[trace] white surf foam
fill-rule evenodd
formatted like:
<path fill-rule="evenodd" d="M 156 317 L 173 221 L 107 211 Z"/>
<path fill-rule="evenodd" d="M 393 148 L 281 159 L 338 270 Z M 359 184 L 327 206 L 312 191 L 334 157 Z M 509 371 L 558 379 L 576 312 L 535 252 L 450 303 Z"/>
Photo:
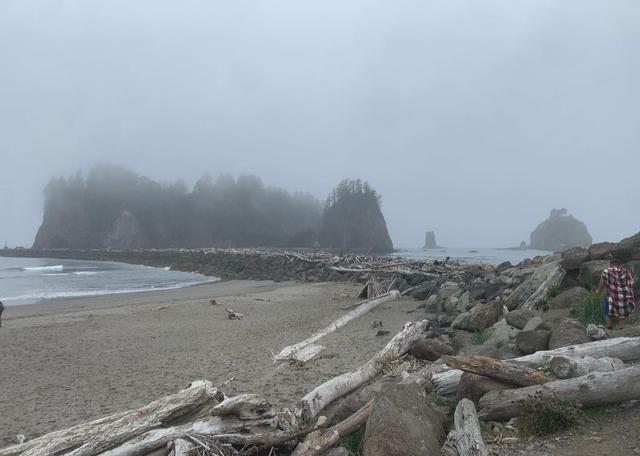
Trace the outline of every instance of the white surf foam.
<path fill-rule="evenodd" d="M 65 266 L 61 265 L 55 265 L 54 266 L 50 266 L 28 267 L 23 267 L 22 270 L 25 271 L 33 272 L 52 271 L 63 271 Z"/>
<path fill-rule="evenodd" d="M 87 276 L 96 275 L 100 273 L 100 271 L 77 271 L 72 273 L 74 275 L 83 275 Z"/>

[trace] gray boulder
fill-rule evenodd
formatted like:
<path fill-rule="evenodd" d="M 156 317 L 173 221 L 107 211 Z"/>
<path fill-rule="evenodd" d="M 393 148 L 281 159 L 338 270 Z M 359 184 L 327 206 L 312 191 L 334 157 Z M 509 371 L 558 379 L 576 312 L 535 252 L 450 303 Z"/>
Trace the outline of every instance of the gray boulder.
<path fill-rule="evenodd" d="M 588 290 L 582 287 L 577 286 L 564 291 L 551 300 L 549 304 L 549 309 L 574 309 L 582 304 L 589 295 L 590 294 Z"/>
<path fill-rule="evenodd" d="M 495 301 L 490 303 L 480 304 L 475 305 L 471 310 L 460 315 L 455 319 L 451 326 L 455 329 L 479 330 L 489 328 L 502 318 L 503 307 L 501 301 Z"/>
<path fill-rule="evenodd" d="M 534 353 L 538 351 L 545 350 L 548 348 L 550 336 L 551 332 L 542 330 L 533 330 L 529 331 L 523 331 L 519 332 L 516 338 L 516 347 L 518 351 L 526 355 Z"/>
<path fill-rule="evenodd" d="M 502 263 L 501 263 L 496 267 L 495 272 L 497 274 L 501 274 L 509 269 L 511 269 L 513 266 L 511 262 L 507 261 Z"/>
<path fill-rule="evenodd" d="M 414 290 L 410 293 L 413 298 L 419 300 L 424 300 L 431 296 L 437 289 L 437 285 L 436 281 L 428 281 L 421 284 Z"/>
<path fill-rule="evenodd" d="M 444 355 L 453 355 L 455 351 L 451 344 L 435 338 L 426 338 L 422 337 L 413 344 L 409 351 L 410 354 L 416 358 L 426 360 L 433 362 L 438 360 Z"/>
<path fill-rule="evenodd" d="M 535 317 L 529 320 L 523 330 L 526 331 L 544 330 L 546 331 L 550 330 L 549 326 L 543 322 L 542 318 L 538 316 L 535 316 Z"/>
<path fill-rule="evenodd" d="M 589 247 L 590 260 L 594 261 L 597 260 L 605 260 L 612 256 L 613 252 L 616 247 L 616 243 L 604 242 L 593 244 L 593 245 Z"/>
<path fill-rule="evenodd" d="M 640 260 L 640 233 L 622 240 L 613 250 L 613 256 L 618 259 L 624 262 L 634 260 Z"/>
<path fill-rule="evenodd" d="M 576 319 L 566 319 L 561 322 L 559 326 L 552 331 L 549 341 L 549 349 L 554 349 L 567 346 L 591 342 L 591 338 L 588 336 L 586 327 Z"/>
<path fill-rule="evenodd" d="M 590 257 L 589 252 L 586 248 L 580 247 L 575 247 L 570 249 L 566 250 L 561 253 L 562 256 L 561 265 L 567 272 L 572 271 L 578 271 L 581 265 L 585 262 L 589 261 Z"/>
<path fill-rule="evenodd" d="M 457 283 L 453 282 L 445 282 L 441 287 L 438 293 L 437 298 L 437 305 L 439 311 L 445 310 L 445 305 L 450 302 L 450 298 L 460 296 L 463 291 Z M 455 305 L 453 307 L 455 310 Z"/>
<path fill-rule="evenodd" d="M 422 456 L 428 454 L 440 454 L 441 442 L 444 436 L 442 424 L 444 417 L 429 405 L 424 389 L 415 383 L 410 384 L 391 384 L 386 386 L 382 393 L 376 397 L 371 414 L 367 422 L 363 443 L 363 456 Z"/>
<path fill-rule="evenodd" d="M 503 318 L 493 325 L 491 329 L 491 335 L 484 345 L 499 348 L 506 346 L 512 346 L 519 331 L 516 327 L 509 325 L 507 321 Z"/>
<path fill-rule="evenodd" d="M 536 316 L 536 312 L 526 309 L 519 309 L 506 313 L 505 317 L 508 324 L 520 330 L 524 329 L 527 324 L 527 322 Z"/>
<path fill-rule="evenodd" d="M 597 261 L 590 261 L 582 264 L 580 268 L 579 275 L 579 280 L 581 284 L 588 288 L 596 287 L 598 284 L 601 277 L 602 273 L 609 265 L 609 261 L 605 260 L 599 260 Z"/>

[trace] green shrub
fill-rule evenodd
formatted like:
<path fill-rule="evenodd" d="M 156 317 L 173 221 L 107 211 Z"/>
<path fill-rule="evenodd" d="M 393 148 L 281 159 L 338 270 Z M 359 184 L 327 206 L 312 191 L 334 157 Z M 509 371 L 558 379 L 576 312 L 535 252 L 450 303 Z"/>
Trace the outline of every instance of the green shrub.
<path fill-rule="evenodd" d="M 591 323 L 599 325 L 606 324 L 606 318 L 603 312 L 602 297 L 603 297 L 602 293 L 598 293 L 593 290 L 576 309 L 576 316 L 579 321 L 586 325 Z"/>
<path fill-rule="evenodd" d="M 480 329 L 482 330 L 475 330 L 471 338 L 471 341 L 473 345 L 481 345 L 483 344 L 490 338 L 491 334 L 489 330 L 485 329 Z"/>
<path fill-rule="evenodd" d="M 346 437 L 342 439 L 341 446 L 345 448 L 348 452 L 350 456 L 361 456 L 362 441 L 364 436 L 364 428 L 360 428 L 360 429 Z"/>
<path fill-rule="evenodd" d="M 522 403 L 522 410 L 519 433 L 522 437 L 526 437 L 551 434 L 563 430 L 580 425 L 586 420 L 586 416 L 584 412 L 573 403 L 561 400 L 554 396 L 543 397 L 539 392 Z"/>
<path fill-rule="evenodd" d="M 559 288 L 555 287 L 554 288 L 550 288 L 547 293 L 547 300 L 550 301 L 556 297 L 560 294 L 560 292 Z"/>

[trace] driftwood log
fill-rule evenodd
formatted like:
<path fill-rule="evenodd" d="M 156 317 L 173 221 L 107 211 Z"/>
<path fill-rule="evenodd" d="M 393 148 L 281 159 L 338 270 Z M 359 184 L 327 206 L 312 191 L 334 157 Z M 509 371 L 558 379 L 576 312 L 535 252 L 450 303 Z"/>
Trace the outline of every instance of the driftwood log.
<path fill-rule="evenodd" d="M 371 413 L 373 406 L 373 401 L 369 401 L 367 404 L 350 417 L 325 431 L 312 435 L 297 447 L 291 456 L 319 456 L 338 443 L 345 437 L 353 433 L 366 423 Z"/>
<path fill-rule="evenodd" d="M 429 324 L 428 319 L 423 321 L 406 323 L 403 330 L 399 333 L 386 345 L 384 349 L 367 362 L 354 371 L 348 372 L 332 379 L 317 387 L 303 398 L 298 404 L 294 413 L 302 423 L 307 423 L 329 404 L 335 400 L 349 393 L 381 373 L 385 367 L 406 353 L 414 342 L 418 339 L 427 328 Z"/>
<path fill-rule="evenodd" d="M 396 289 L 370 300 L 363 301 L 357 308 L 334 321 L 327 327 L 317 332 L 307 339 L 298 343 L 284 348 L 280 353 L 275 356 L 275 361 L 282 361 L 291 359 L 294 355 L 305 347 L 314 343 L 320 339 L 342 327 L 351 321 L 363 315 L 385 302 L 392 300 L 399 299 L 400 295 Z"/>
<path fill-rule="evenodd" d="M 457 405 L 454 415 L 454 432 L 455 446 L 459 456 L 488 456 L 489 452 L 483 440 L 480 426 L 475 406 L 472 401 L 463 398 Z"/>
<path fill-rule="evenodd" d="M 566 274 L 565 270 L 558 263 L 548 276 L 534 293 L 530 295 L 524 303 L 520 307 L 520 308 L 532 310 L 538 308 L 540 304 L 546 301 L 549 295 L 549 291 L 560 286 Z"/>
<path fill-rule="evenodd" d="M 150 403 L 139 409 L 112 415 L 91 422 L 78 425 L 68 429 L 51 433 L 27 442 L 0 450 L 0 456 L 13 456 L 21 454 L 27 456 L 58 454 L 67 454 L 78 456 L 98 454 L 123 443 L 140 434 L 177 422 L 183 421 L 209 407 L 216 406 L 225 396 L 208 381 L 199 381 L 191 384 L 187 389 Z"/>
<path fill-rule="evenodd" d="M 583 376 L 593 372 L 608 372 L 622 369 L 626 366 L 620 359 L 607 357 L 601 358 L 595 358 L 588 356 L 577 357 L 575 356 L 557 356 L 551 359 L 550 364 L 552 372 L 559 378 L 563 379 L 572 378 Z"/>
<path fill-rule="evenodd" d="M 431 378 L 436 393 L 442 396 L 456 396 L 460 380 L 463 374 L 462 370 L 453 369 L 448 371 L 433 374 Z"/>
<path fill-rule="evenodd" d="M 507 420 L 520 414 L 522 401 L 529 400 L 534 394 L 538 397 L 556 397 L 568 402 L 574 402 L 583 407 L 590 407 L 640 399 L 640 365 L 610 372 L 595 372 L 584 376 L 566 380 L 559 380 L 541 385 L 489 393 L 479 400 L 479 417 L 483 420 Z"/>
<path fill-rule="evenodd" d="M 518 386 L 529 386 L 546 383 L 553 380 L 536 370 L 517 363 L 506 361 L 502 361 L 491 358 L 475 356 L 468 357 L 464 356 L 445 356 L 441 357 L 447 365 L 455 369 L 480 375 Z"/>
<path fill-rule="evenodd" d="M 540 351 L 533 354 L 513 359 L 514 361 L 539 365 L 543 363 L 549 363 L 554 356 L 590 356 L 596 358 L 608 357 L 621 359 L 624 362 L 630 362 L 640 360 L 640 337 L 620 337 L 559 348 L 554 350 Z"/>

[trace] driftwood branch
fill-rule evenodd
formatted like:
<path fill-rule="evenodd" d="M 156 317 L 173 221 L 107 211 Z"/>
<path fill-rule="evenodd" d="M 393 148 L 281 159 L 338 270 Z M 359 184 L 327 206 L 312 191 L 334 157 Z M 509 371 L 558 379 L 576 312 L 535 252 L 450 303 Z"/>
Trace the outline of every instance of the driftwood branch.
<path fill-rule="evenodd" d="M 620 359 L 607 357 L 601 358 L 595 358 L 587 356 L 578 357 L 572 356 L 557 356 L 551 359 L 550 365 L 552 372 L 559 378 L 563 379 L 572 378 L 583 376 L 593 372 L 608 372 L 622 369 L 626 366 Z"/>
<path fill-rule="evenodd" d="M 363 315 L 383 303 L 399 298 L 399 292 L 394 290 L 390 292 L 369 300 L 363 301 L 357 308 L 334 321 L 327 327 L 317 332 L 307 339 L 294 345 L 289 346 L 284 348 L 279 354 L 274 357 L 276 361 L 288 360 L 296 353 L 305 347 L 314 343 L 323 337 L 331 333 L 344 326 L 351 321 Z"/>

